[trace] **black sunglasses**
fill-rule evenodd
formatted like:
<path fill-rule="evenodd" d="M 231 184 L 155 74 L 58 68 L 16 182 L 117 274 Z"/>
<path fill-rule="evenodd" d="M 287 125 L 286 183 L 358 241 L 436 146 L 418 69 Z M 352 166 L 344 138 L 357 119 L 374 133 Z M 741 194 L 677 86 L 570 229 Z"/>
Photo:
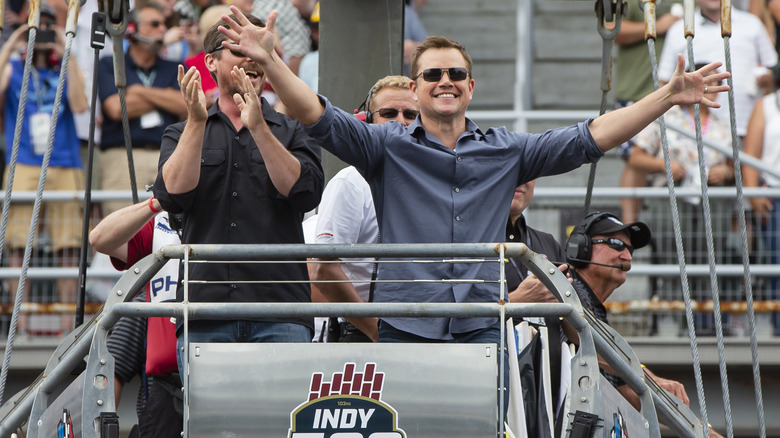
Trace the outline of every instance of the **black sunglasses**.
<path fill-rule="evenodd" d="M 391 119 L 397 117 L 398 113 L 402 112 L 404 118 L 408 120 L 414 120 L 420 112 L 416 110 L 408 109 L 400 111 L 394 108 L 382 108 L 372 112 L 372 114 L 379 113 L 380 117 Z"/>
<path fill-rule="evenodd" d="M 425 81 L 430 82 L 438 82 L 442 77 L 445 71 L 451 81 L 460 81 L 465 80 L 468 76 L 468 71 L 466 68 L 458 67 L 451 67 L 446 69 L 438 68 L 429 68 L 424 70 L 415 77 L 415 81 L 418 77 L 422 76 Z"/>
<path fill-rule="evenodd" d="M 240 52 L 230 49 L 229 48 L 230 53 L 236 57 L 245 58 L 248 56 Z M 226 47 L 221 45 L 211 51 L 210 53 L 214 53 L 224 49 Z M 231 43 L 234 44 L 236 43 Z"/>
<path fill-rule="evenodd" d="M 632 245 L 627 244 L 621 240 L 616 238 L 608 238 L 606 239 L 596 239 L 591 241 L 592 244 L 606 244 L 612 249 L 616 251 L 621 252 L 626 249 L 627 249 L 630 255 L 633 255 L 634 249 Z"/>
<path fill-rule="evenodd" d="M 146 22 L 146 24 L 155 28 L 159 27 L 164 24 L 164 21 L 158 20 L 153 20 Z"/>

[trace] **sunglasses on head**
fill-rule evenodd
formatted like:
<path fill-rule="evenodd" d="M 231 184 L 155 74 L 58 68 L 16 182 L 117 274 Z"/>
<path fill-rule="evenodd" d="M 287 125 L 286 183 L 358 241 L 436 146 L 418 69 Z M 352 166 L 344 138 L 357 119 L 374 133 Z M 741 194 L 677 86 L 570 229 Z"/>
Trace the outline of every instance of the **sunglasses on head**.
<path fill-rule="evenodd" d="M 628 250 L 630 255 L 633 255 L 634 249 L 632 245 L 627 244 L 621 240 L 616 238 L 607 238 L 605 239 L 598 239 L 592 240 L 591 244 L 606 244 L 612 249 L 616 251 L 621 252 L 626 249 Z"/>
<path fill-rule="evenodd" d="M 401 112 L 404 118 L 408 120 L 414 120 L 419 113 L 419 111 L 410 109 L 406 109 L 401 111 L 397 109 L 393 108 L 382 108 L 371 113 L 373 114 L 379 113 L 379 115 L 384 118 L 391 119 L 396 118 L 399 112 Z"/>
<path fill-rule="evenodd" d="M 235 50 L 229 49 L 230 53 L 235 56 L 238 57 L 242 58 L 246 58 L 247 56 L 242 53 Z M 211 51 L 210 53 L 214 53 L 224 49 L 226 47 L 221 45 Z M 234 44 L 236 43 L 232 43 L 230 44 Z"/>
<path fill-rule="evenodd" d="M 460 81 L 465 80 L 468 76 L 468 71 L 466 68 L 458 67 L 451 67 L 446 69 L 438 68 L 429 68 L 424 70 L 415 77 L 415 81 L 418 77 L 422 76 L 425 81 L 430 82 L 438 82 L 442 77 L 445 71 L 451 81 Z"/>

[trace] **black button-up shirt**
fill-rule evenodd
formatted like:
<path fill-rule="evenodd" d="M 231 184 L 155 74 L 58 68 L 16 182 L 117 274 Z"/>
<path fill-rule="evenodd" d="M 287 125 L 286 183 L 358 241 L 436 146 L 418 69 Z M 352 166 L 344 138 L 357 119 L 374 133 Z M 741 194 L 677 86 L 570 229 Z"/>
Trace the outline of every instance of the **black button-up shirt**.
<path fill-rule="evenodd" d="M 243 244 L 304 243 L 301 224 L 304 213 L 316 207 L 320 200 L 324 183 L 319 146 L 303 131 L 301 125 L 274 111 L 263 98 L 262 104 L 264 117 L 273 134 L 301 163 L 301 174 L 287 197 L 280 194 L 273 185 L 262 156 L 248 129 L 244 127 L 237 132 L 227 116 L 214 105 L 209 110 L 204 136 L 199 181 L 195 190 L 180 194 L 168 194 L 162 172 L 163 166 L 175 149 L 186 122 L 176 123 L 167 128 L 162 140 L 158 176 L 154 186 L 154 194 L 164 209 L 172 213 L 184 212 L 182 242 L 192 244 Z M 221 264 L 190 264 L 190 279 L 229 282 L 217 284 L 190 284 L 189 300 L 196 302 L 311 302 L 310 285 L 284 283 L 290 280 L 309 280 L 305 263 L 268 264 L 225 263 Z M 297 322 L 313 328 L 312 318 L 264 318 L 265 321 Z M 245 280 L 271 280 L 275 283 L 247 284 Z M 183 299 L 181 281 L 177 297 Z"/>
<path fill-rule="evenodd" d="M 562 263 L 566 263 L 565 255 L 561 246 L 551 234 L 537 230 L 527 226 L 524 216 L 521 215 L 513 225 L 510 218 L 507 223 L 506 234 L 506 242 L 518 242 L 526 244 L 531 250 L 546 257 L 551 262 L 557 265 Z M 528 270 L 518 259 L 514 259 L 505 265 L 506 278 L 508 291 L 514 290 L 528 276 Z"/>

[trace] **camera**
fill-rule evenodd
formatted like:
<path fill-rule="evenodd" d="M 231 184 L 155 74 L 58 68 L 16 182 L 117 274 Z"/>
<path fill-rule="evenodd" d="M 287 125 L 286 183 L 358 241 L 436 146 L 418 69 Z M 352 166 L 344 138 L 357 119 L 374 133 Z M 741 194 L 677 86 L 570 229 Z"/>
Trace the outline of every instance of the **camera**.
<path fill-rule="evenodd" d="M 56 35 L 55 30 L 45 29 L 39 29 L 36 35 L 36 43 L 51 43 L 55 42 Z M 29 29 L 25 34 L 24 39 L 29 41 Z"/>

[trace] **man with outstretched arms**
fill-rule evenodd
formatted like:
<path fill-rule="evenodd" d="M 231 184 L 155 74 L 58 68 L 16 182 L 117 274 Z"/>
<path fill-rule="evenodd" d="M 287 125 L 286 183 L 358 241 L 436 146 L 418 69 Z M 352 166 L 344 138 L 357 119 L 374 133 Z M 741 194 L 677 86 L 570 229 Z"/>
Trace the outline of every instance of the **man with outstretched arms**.
<path fill-rule="evenodd" d="M 568 172 L 584 163 L 596 161 L 608 150 L 627 140 L 674 105 L 684 103 L 716 104 L 703 96 L 704 87 L 720 92 L 727 90 L 728 86 L 712 85 L 729 74 L 714 72 L 719 64 L 712 64 L 696 72 L 685 73 L 681 64 L 669 84 L 631 107 L 571 126 L 537 134 L 512 132 L 504 128 L 481 129 L 465 115 L 476 84 L 471 73 L 472 62 L 462 45 L 443 37 L 430 37 L 419 46 L 413 57 L 411 89 L 420 106 L 420 117 L 407 127 L 397 124 L 365 125 L 312 91 L 286 67 L 273 50 L 275 13 L 269 15 L 267 28 L 256 28 L 233 9 L 239 21 L 219 30 L 230 40 L 222 44 L 250 57 L 261 67 L 291 115 L 305 125 L 307 132 L 338 157 L 360 170 L 371 186 L 382 240 L 387 243 L 503 242 L 509 206 L 516 186 L 537 177 Z M 380 318 L 379 341 L 424 341 L 499 342 L 500 332 L 498 318 Z M 411 286 L 395 283 L 379 283 L 375 295 L 375 302 L 498 302 L 498 288 L 489 283 L 447 283 L 429 282 Z M 461 279 L 494 280 L 499 278 L 498 264 L 465 264 L 443 265 L 398 263 L 379 266 L 378 279 Z"/>

